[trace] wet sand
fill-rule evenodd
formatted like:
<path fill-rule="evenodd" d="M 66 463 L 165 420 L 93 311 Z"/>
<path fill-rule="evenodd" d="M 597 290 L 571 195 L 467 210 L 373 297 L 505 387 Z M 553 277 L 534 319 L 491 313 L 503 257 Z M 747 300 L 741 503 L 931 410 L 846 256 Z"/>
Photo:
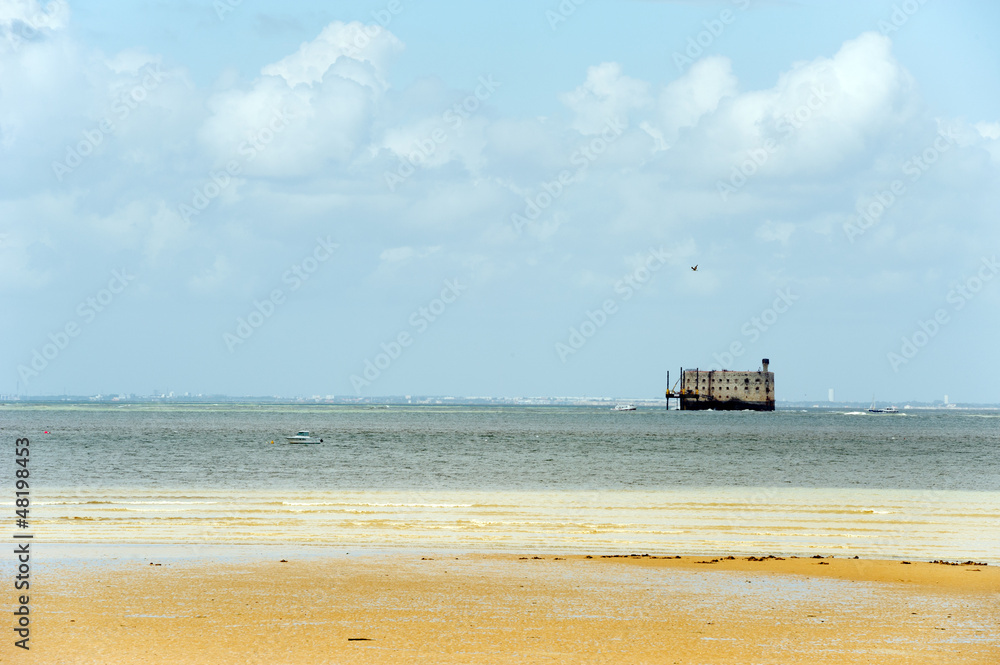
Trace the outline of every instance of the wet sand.
<path fill-rule="evenodd" d="M 283 555 L 265 554 L 258 560 L 160 560 L 69 561 L 41 566 L 31 585 L 31 654 L 0 644 L 0 661 L 42 663 L 270 663 L 838 663 L 1000 663 L 1000 569 L 993 566 L 843 559 L 686 557 L 682 558 L 413 553 L 316 556 L 291 548 Z"/>

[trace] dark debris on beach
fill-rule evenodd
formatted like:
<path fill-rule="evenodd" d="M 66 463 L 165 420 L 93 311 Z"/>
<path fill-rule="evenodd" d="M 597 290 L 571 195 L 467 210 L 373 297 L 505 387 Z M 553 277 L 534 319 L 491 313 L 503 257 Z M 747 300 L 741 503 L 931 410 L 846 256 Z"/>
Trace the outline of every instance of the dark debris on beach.
<path fill-rule="evenodd" d="M 930 563 L 943 565 L 958 566 L 988 566 L 988 563 L 982 562 L 975 562 L 970 560 L 963 562 L 950 562 L 946 560 L 935 560 Z"/>

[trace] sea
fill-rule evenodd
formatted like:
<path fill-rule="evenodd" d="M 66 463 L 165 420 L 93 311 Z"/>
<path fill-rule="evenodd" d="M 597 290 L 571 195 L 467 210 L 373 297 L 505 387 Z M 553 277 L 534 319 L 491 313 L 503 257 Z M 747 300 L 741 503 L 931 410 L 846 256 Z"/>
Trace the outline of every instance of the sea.
<path fill-rule="evenodd" d="M 0 404 L 0 434 L 4 440 L 0 508 L 15 533 L 15 438 L 29 437 L 30 531 L 34 543 L 71 548 L 165 546 L 196 556 L 217 548 L 316 547 L 351 552 L 397 550 L 591 554 L 736 555 L 821 556 L 1000 562 L 1000 412 L 957 409 L 880 414 L 832 409 L 778 410 L 774 412 L 681 412 L 649 407 L 621 413 L 598 407 L 369 406 L 265 404 Z M 323 439 L 319 445 L 288 445 L 284 437 L 304 429 Z"/>

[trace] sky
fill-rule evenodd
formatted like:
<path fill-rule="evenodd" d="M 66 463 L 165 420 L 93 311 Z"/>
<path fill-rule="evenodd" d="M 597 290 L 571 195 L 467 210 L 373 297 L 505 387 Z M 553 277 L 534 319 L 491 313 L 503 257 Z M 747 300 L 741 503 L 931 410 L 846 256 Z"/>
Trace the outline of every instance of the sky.
<path fill-rule="evenodd" d="M 1000 42 L 1000 5 L 983 0 L 731 1 L 577 0 L 491 3 L 379 0 L 370 2 L 137 0 L 130 2 L 0 0 L 0 395 L 117 394 L 567 396 L 662 398 L 667 370 L 675 381 L 679 368 L 755 370 L 769 357 L 779 401 L 871 400 L 999 403 L 997 331 L 1000 320 Z"/>

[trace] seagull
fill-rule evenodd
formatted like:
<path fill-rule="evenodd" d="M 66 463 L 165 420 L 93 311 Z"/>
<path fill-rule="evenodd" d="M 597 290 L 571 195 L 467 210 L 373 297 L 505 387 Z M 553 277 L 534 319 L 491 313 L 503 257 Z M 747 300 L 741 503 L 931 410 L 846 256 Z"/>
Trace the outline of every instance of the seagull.
<path fill-rule="evenodd" d="M 692 272 L 693 271 L 697 271 L 698 267 L 698 264 L 694 265 L 696 266 L 691 267 Z"/>

